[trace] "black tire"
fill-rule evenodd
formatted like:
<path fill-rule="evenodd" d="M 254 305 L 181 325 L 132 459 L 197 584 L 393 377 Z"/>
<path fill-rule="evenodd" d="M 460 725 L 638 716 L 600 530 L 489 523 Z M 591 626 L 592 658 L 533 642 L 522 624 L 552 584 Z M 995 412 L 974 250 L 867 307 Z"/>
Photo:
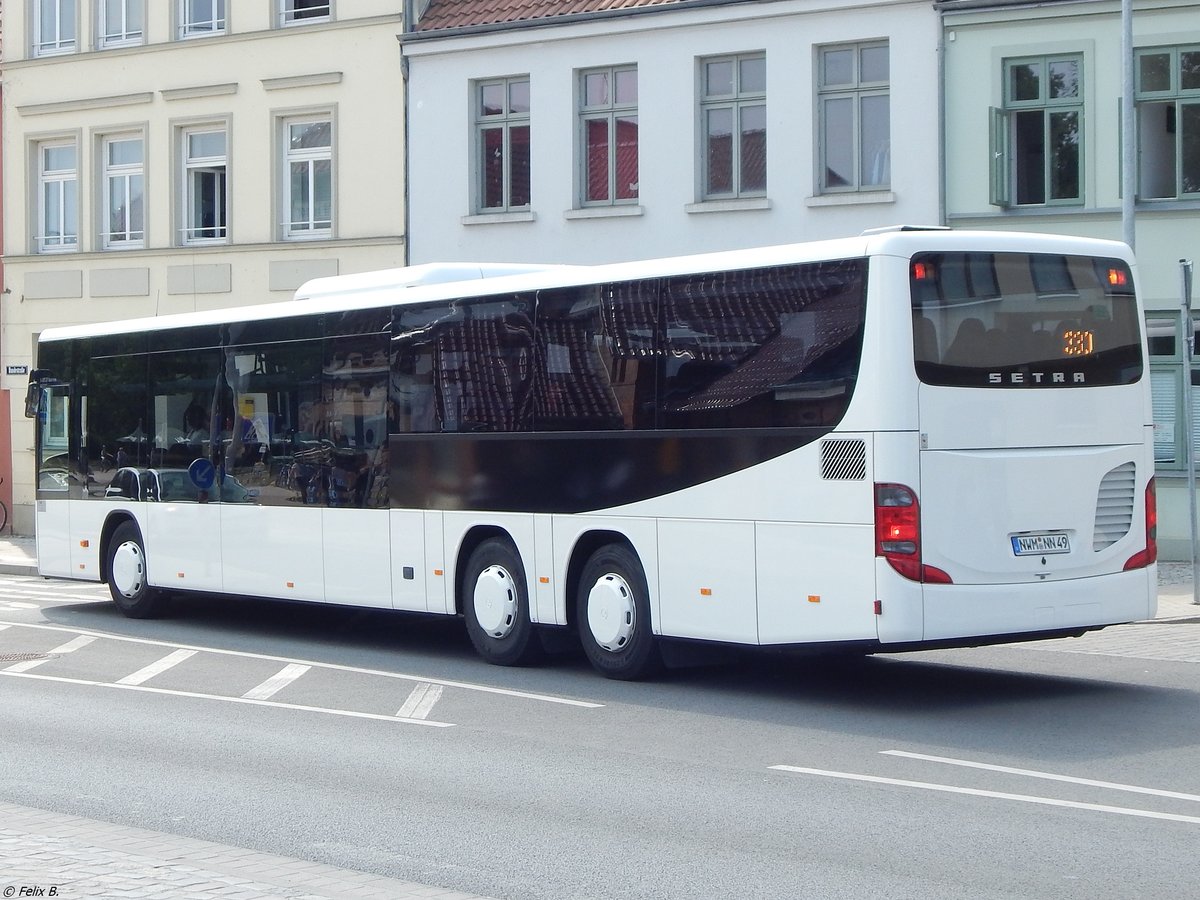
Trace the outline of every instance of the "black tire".
<path fill-rule="evenodd" d="M 138 619 L 154 617 L 161 612 L 164 600 L 163 592 L 148 585 L 146 556 L 140 530 L 134 522 L 126 521 L 119 525 L 114 532 L 108 546 L 107 559 L 107 572 L 108 584 L 113 601 L 126 617 Z"/>
<path fill-rule="evenodd" d="M 647 582 L 638 556 L 625 544 L 608 544 L 593 553 L 583 570 L 576 593 L 576 626 L 587 658 L 597 671 L 609 678 L 624 680 L 639 680 L 661 671 L 662 660 L 652 629 Z"/>
<path fill-rule="evenodd" d="M 495 665 L 510 666 L 528 665 L 540 659 L 542 647 L 530 618 L 529 597 L 523 565 L 513 544 L 507 538 L 488 538 L 474 550 L 468 560 L 462 581 L 462 607 L 469 637 L 477 652 L 488 662 Z"/>

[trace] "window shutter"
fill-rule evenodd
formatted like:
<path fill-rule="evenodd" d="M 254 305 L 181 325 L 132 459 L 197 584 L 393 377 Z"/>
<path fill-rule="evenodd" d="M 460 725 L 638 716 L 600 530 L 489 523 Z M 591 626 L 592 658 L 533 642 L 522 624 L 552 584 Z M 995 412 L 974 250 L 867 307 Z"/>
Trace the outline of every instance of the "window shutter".
<path fill-rule="evenodd" d="M 1179 388 L 1178 367 L 1171 369 L 1151 370 L 1152 416 L 1154 424 L 1154 454 L 1156 463 L 1174 463 L 1178 460 L 1175 424 L 1179 407 Z"/>
<path fill-rule="evenodd" d="M 995 206 L 1006 207 L 1010 205 L 1008 185 L 1007 136 L 1007 120 L 1003 109 L 992 107 L 989 111 L 989 152 L 990 156 L 989 173 L 990 189 L 989 202 Z"/>

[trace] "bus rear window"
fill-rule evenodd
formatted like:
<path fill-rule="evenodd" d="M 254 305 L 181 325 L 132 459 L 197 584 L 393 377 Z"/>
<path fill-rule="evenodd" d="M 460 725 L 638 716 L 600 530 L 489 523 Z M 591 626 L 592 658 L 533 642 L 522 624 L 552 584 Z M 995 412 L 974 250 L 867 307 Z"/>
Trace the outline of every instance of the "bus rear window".
<path fill-rule="evenodd" d="M 1046 254 L 966 252 L 917 254 L 911 260 L 910 273 L 916 371 L 922 382 L 935 385 L 996 388 L 1049 388 L 1130 384 L 1139 380 L 1143 370 L 1139 320 L 1131 273 L 1123 260 Z"/>

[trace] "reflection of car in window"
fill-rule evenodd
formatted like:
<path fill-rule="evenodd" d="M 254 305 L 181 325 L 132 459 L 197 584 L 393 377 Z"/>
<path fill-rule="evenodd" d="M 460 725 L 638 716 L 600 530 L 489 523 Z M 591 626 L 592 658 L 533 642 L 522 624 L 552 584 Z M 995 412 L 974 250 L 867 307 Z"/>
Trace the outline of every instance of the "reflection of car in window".
<path fill-rule="evenodd" d="M 118 470 L 103 495 L 109 498 L 167 502 L 201 502 L 203 494 L 185 469 L 139 469 L 128 467 Z M 205 492 L 203 502 L 254 503 L 257 499 L 257 492 L 248 490 L 232 476 L 226 475 L 222 481 L 219 496 L 216 491 Z"/>

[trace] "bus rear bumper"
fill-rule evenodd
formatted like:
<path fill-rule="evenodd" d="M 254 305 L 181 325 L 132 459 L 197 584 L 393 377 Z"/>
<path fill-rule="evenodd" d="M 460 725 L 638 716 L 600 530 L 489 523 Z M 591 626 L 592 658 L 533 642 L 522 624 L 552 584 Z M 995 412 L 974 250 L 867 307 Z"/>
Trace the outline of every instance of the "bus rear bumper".
<path fill-rule="evenodd" d="M 1061 581 L 1019 584 L 973 585 L 925 585 L 923 641 L 934 642 L 989 635 L 1030 635 L 1067 632 L 1154 618 L 1157 607 L 1157 569 L 1153 565 L 1142 569 L 1101 576 Z"/>

